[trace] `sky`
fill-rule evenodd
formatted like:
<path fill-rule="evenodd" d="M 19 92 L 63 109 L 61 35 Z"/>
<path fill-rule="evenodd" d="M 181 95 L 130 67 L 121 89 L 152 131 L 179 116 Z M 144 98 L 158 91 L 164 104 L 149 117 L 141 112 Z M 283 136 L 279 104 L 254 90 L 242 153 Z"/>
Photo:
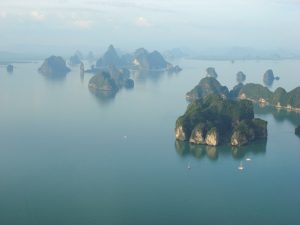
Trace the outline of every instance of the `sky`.
<path fill-rule="evenodd" d="M 161 50 L 182 47 L 200 51 L 205 48 L 224 48 L 233 46 L 250 47 L 258 49 L 282 49 L 300 51 L 300 0 L 155 0 L 12 0 L 0 0 L 0 51 L 23 52 L 45 52 L 50 53 L 71 52 L 79 49 L 83 51 L 101 51 L 111 44 L 127 51 L 131 51 L 140 47 L 145 47 L 151 50 L 157 49 Z"/>

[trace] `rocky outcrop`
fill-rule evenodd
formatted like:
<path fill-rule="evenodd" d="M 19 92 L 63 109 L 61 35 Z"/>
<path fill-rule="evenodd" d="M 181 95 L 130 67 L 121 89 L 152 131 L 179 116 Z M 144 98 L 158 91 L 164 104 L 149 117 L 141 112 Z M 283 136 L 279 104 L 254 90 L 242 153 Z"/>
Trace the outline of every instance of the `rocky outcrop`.
<path fill-rule="evenodd" d="M 135 50 L 135 52 L 132 61 L 132 68 L 137 70 L 154 71 L 168 71 L 172 72 L 173 71 L 181 69 L 179 68 L 174 68 L 170 63 L 166 61 L 162 55 L 157 51 L 154 51 L 149 53 L 146 49 L 142 48 Z"/>
<path fill-rule="evenodd" d="M 294 89 L 289 92 L 286 92 L 286 90 L 282 88 L 278 88 L 273 92 L 268 89 L 268 88 L 258 84 L 249 83 L 249 84 L 244 85 L 241 89 L 239 94 L 239 98 L 244 99 L 248 99 L 254 102 L 260 103 L 266 105 L 270 105 L 280 109 L 293 110 L 299 112 L 300 112 L 300 87 L 298 87 Z"/>
<path fill-rule="evenodd" d="M 8 64 L 6 68 L 8 73 L 12 73 L 14 69 L 14 66 L 11 64 L 9 64 L 9 66 Z"/>
<path fill-rule="evenodd" d="M 226 86 L 222 86 L 215 78 L 211 77 L 206 77 L 202 79 L 201 80 L 198 85 L 194 87 L 191 91 L 186 94 L 186 98 L 190 101 L 202 98 L 207 96 L 211 94 L 216 94 L 220 95 L 224 98 L 227 98 L 229 94 L 229 91 L 227 87 Z"/>
<path fill-rule="evenodd" d="M 251 101 L 243 100 L 236 101 L 222 98 L 220 95 L 214 94 L 210 94 L 203 98 L 194 101 L 190 103 L 184 115 L 179 117 L 176 122 L 175 134 L 177 140 L 186 141 L 195 144 L 204 144 L 212 146 L 229 143 L 232 145 L 243 145 L 255 140 L 267 138 L 267 122 L 259 119 L 254 119 L 253 105 Z"/>
<path fill-rule="evenodd" d="M 50 56 L 50 57 L 46 59 L 38 70 L 41 74 L 48 76 L 62 76 L 67 74 L 70 70 L 66 65 L 66 63 L 64 59 L 62 57 L 58 56 Z"/>
<path fill-rule="evenodd" d="M 156 72 L 166 71 L 170 73 L 179 73 L 182 69 L 178 66 L 173 66 L 171 63 L 167 62 L 160 52 L 157 51 L 149 52 L 146 49 L 142 48 L 137 49 L 133 54 L 125 54 L 120 56 L 111 44 L 108 49 L 101 58 L 97 60 L 96 65 L 97 68 L 104 69 L 108 68 L 111 66 L 118 68 L 125 68 L 134 70 L 139 71 L 158 71 Z"/>
<path fill-rule="evenodd" d="M 246 78 L 246 75 L 241 71 L 240 71 L 236 74 L 236 78 L 238 83 L 242 83 L 245 82 Z"/>
<path fill-rule="evenodd" d="M 275 80 L 279 80 L 279 78 L 277 75 L 275 78 L 273 71 L 270 69 L 269 69 L 264 73 L 263 77 L 263 81 L 266 86 L 272 86 L 272 85 L 274 81 Z"/>
<path fill-rule="evenodd" d="M 191 134 L 191 136 L 189 140 L 190 143 L 197 144 L 206 144 L 206 134 L 207 132 L 205 128 L 205 124 L 203 123 L 201 123 L 197 125 L 193 130 Z"/>
<path fill-rule="evenodd" d="M 267 122 L 260 119 L 254 119 L 250 121 L 242 121 L 235 125 L 233 133 L 231 137 L 231 145 L 234 146 L 239 146 L 247 144 L 252 141 L 256 139 L 266 139 L 267 137 Z"/>

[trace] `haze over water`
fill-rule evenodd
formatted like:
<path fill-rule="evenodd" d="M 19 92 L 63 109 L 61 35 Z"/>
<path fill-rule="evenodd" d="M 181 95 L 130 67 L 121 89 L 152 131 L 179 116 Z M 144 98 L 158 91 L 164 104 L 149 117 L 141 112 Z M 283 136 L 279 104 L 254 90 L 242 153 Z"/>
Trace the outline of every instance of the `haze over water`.
<path fill-rule="evenodd" d="M 133 90 L 120 90 L 113 99 L 100 99 L 89 92 L 88 83 L 91 75 L 86 74 L 83 81 L 79 74 L 79 68 L 74 68 L 64 79 L 52 80 L 37 73 L 37 69 L 42 62 L 16 64 L 14 74 L 7 74 L 1 66 L 0 85 L 0 147 L 0 224 L 10 225 L 17 224 L 31 225 L 36 224 L 63 225 L 86 224 L 122 224 L 126 225 L 143 224 L 179 224 L 274 224 L 299 224 L 300 201 L 297 197 L 299 188 L 300 151 L 299 150 L 300 138 L 293 134 L 295 126 L 300 124 L 300 116 L 291 112 L 282 119 L 274 116 L 267 111 L 256 109 L 256 116 L 268 121 L 268 140 L 264 142 L 257 142 L 237 150 L 227 146 L 213 148 L 191 146 L 176 143 L 174 131 L 176 118 L 186 110 L 185 93 L 193 88 L 205 74 L 205 69 L 209 66 L 214 66 L 219 75 L 218 79 L 222 84 L 232 88 L 236 83 L 235 73 L 242 69 L 247 76 L 246 82 L 262 83 L 262 74 L 271 67 L 275 74 L 280 76 L 280 80 L 274 82 L 272 89 L 281 86 L 289 90 L 299 85 L 298 75 L 300 64 L 298 60 L 272 61 L 237 61 L 233 63 L 226 61 L 211 61 L 183 60 L 176 62 L 184 69 L 181 73 L 174 75 L 163 74 L 142 79 L 135 75 L 135 86 Z M 237 168 L 242 160 L 245 169 L 242 173 Z M 249 157 L 252 161 L 245 161 Z"/>

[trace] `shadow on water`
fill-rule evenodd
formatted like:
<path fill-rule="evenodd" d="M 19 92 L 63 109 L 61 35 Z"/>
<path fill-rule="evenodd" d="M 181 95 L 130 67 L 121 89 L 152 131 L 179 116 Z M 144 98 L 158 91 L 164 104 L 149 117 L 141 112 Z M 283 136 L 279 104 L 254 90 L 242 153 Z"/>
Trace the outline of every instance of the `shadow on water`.
<path fill-rule="evenodd" d="M 68 73 L 54 73 L 50 74 L 42 74 L 42 75 L 45 79 L 46 81 L 53 82 L 62 82 L 66 80 L 67 74 Z"/>
<path fill-rule="evenodd" d="M 279 109 L 268 105 L 262 106 L 258 104 L 255 104 L 254 107 L 254 111 L 257 116 L 263 115 L 267 115 L 271 114 L 275 120 L 276 122 L 281 123 L 287 121 L 291 123 L 292 125 L 296 126 L 300 125 L 300 113 L 298 113 L 294 111 L 289 111 L 285 109 Z"/>
<path fill-rule="evenodd" d="M 97 89 L 89 87 L 89 90 L 92 95 L 96 97 L 97 101 L 102 105 L 106 105 L 114 101 L 115 97 L 117 92 L 115 91 L 104 91 Z"/>
<path fill-rule="evenodd" d="M 140 83 L 144 83 L 148 81 L 151 81 L 155 83 L 159 82 L 159 81 L 163 76 L 167 72 L 159 71 L 145 71 L 133 70 L 132 72 L 131 70 L 132 77 L 135 81 Z"/>
<path fill-rule="evenodd" d="M 246 146 L 237 147 L 227 146 L 220 146 L 214 147 L 216 146 L 200 145 L 190 144 L 189 142 L 181 141 L 177 141 L 176 139 L 175 144 L 175 148 L 177 153 L 182 157 L 192 156 L 198 159 L 200 159 L 206 157 L 210 159 L 211 160 L 216 161 L 223 157 L 230 155 L 231 155 L 233 159 L 238 159 L 238 160 L 242 159 L 247 155 L 250 153 L 253 155 L 258 155 L 258 154 L 262 155 L 266 153 L 266 148 L 267 142 L 266 140 L 262 141 L 258 141 Z"/>

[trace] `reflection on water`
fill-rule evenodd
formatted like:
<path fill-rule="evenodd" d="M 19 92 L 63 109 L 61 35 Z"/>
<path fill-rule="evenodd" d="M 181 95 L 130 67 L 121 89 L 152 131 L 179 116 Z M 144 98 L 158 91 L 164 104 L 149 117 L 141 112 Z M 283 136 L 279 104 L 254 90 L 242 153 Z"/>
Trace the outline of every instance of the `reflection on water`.
<path fill-rule="evenodd" d="M 199 159 L 205 157 L 205 156 L 211 160 L 217 160 L 219 159 L 221 155 L 230 155 L 235 159 L 241 159 L 245 157 L 248 153 L 257 154 L 265 154 L 266 152 L 266 147 L 267 141 L 259 141 L 246 146 L 239 147 L 225 146 L 218 146 L 198 145 L 190 144 L 189 142 L 179 141 L 175 140 L 175 147 L 176 151 L 181 157 L 185 157 L 191 155 Z"/>
<path fill-rule="evenodd" d="M 264 106 L 257 104 L 255 104 L 254 107 L 254 111 L 256 115 L 265 115 L 272 114 L 272 115 L 277 122 L 281 122 L 288 121 L 295 126 L 298 126 L 300 123 L 300 113 L 298 113 L 294 111 L 288 111 L 290 110 L 276 108 L 268 105 L 264 105 Z"/>
<path fill-rule="evenodd" d="M 54 82 L 61 82 L 65 80 L 67 75 L 67 73 L 58 73 L 60 74 L 55 74 L 43 75 L 42 73 L 42 75 L 47 81 Z"/>
<path fill-rule="evenodd" d="M 113 101 L 115 97 L 117 92 L 115 91 L 105 91 L 89 87 L 89 91 L 97 98 L 98 102 L 102 104 L 106 104 Z"/>
<path fill-rule="evenodd" d="M 163 73 L 164 74 L 166 73 L 162 71 L 149 71 L 133 70 L 132 72 L 131 70 L 132 77 L 135 81 L 140 82 L 147 82 L 145 81 L 150 80 L 154 82 L 158 82 L 162 77 Z"/>

